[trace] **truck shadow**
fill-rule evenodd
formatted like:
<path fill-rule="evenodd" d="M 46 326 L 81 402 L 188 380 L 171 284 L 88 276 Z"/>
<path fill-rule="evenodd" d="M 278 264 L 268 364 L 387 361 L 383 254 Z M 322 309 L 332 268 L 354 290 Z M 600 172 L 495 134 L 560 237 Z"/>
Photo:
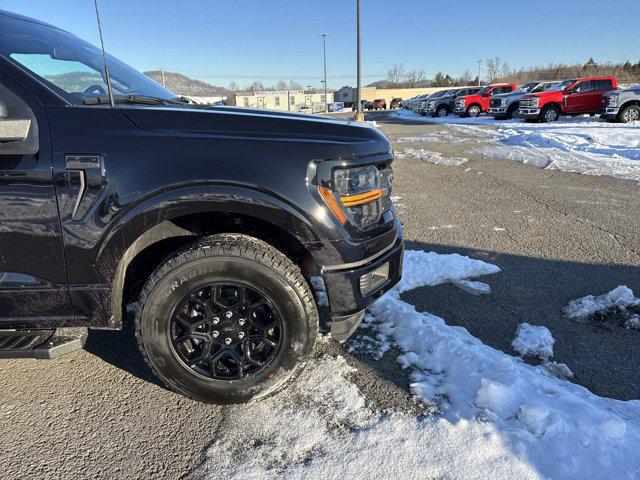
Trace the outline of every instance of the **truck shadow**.
<path fill-rule="evenodd" d="M 525 322 L 548 327 L 555 338 L 555 360 L 567 364 L 575 374 L 574 382 L 584 386 L 596 394 L 626 400 L 640 398 L 640 369 L 634 368 L 640 357 L 640 330 L 626 329 L 614 322 L 596 321 L 581 323 L 569 320 L 563 314 L 563 308 L 572 300 L 586 296 L 605 293 L 620 285 L 626 285 L 638 295 L 640 291 L 640 265 L 593 264 L 514 255 L 490 251 L 415 242 L 406 242 L 407 250 L 434 251 L 441 254 L 457 253 L 498 265 L 503 272 L 478 279 L 491 286 L 492 294 L 476 296 L 451 284 L 419 288 L 404 293 L 401 298 L 415 306 L 418 311 L 425 311 L 441 317 L 450 325 L 462 326 L 487 345 L 515 356 L 511 343 L 519 324 Z M 138 349 L 133 330 L 133 318 L 127 318 L 122 332 L 92 331 L 85 347 L 89 352 L 141 379 L 162 386 L 146 365 Z M 402 371 L 396 359 L 399 352 L 392 350 L 379 360 L 354 347 L 366 332 L 361 329 L 348 343 L 334 350 L 345 356 L 351 355 L 375 372 L 380 379 L 408 392 L 409 383 L 406 372 Z M 326 319 L 326 310 L 322 316 Z"/>

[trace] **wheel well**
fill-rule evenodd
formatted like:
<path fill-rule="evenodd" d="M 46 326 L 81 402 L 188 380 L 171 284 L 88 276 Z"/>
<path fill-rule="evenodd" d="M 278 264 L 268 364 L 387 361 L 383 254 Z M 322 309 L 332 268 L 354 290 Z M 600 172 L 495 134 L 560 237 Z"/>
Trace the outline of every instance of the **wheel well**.
<path fill-rule="evenodd" d="M 136 301 L 145 283 L 154 270 L 176 251 L 192 243 L 201 237 L 221 233 L 244 233 L 269 243 L 287 256 L 300 267 L 305 279 L 318 273 L 318 267 L 310 253 L 299 240 L 288 232 L 267 221 L 246 215 L 225 213 L 199 213 L 171 219 L 169 230 L 176 230 L 170 236 L 153 240 L 129 259 L 122 259 L 126 264 L 124 271 L 117 275 L 113 285 L 112 300 L 113 315 L 123 315 L 127 304 Z"/>
<path fill-rule="evenodd" d="M 449 112 L 451 112 L 451 107 L 447 104 L 441 104 L 436 107 L 436 111 L 442 107 L 443 107 Z"/>
<path fill-rule="evenodd" d="M 480 104 L 476 103 L 474 103 L 470 104 L 467 108 L 467 110 L 468 110 L 473 107 L 477 107 L 481 110 L 482 110 L 482 106 Z"/>
<path fill-rule="evenodd" d="M 621 111 L 625 108 L 631 106 L 631 105 L 640 106 L 640 101 L 636 100 L 631 100 L 626 102 L 620 107 L 620 111 Z"/>
<path fill-rule="evenodd" d="M 541 108 L 541 110 L 548 107 L 552 107 L 551 106 L 555 108 L 560 112 L 562 112 L 562 108 L 560 104 L 556 102 L 551 102 L 544 104 Z"/>
<path fill-rule="evenodd" d="M 515 101 L 511 103 L 508 108 L 508 111 L 511 111 L 519 108 L 520 101 Z"/>

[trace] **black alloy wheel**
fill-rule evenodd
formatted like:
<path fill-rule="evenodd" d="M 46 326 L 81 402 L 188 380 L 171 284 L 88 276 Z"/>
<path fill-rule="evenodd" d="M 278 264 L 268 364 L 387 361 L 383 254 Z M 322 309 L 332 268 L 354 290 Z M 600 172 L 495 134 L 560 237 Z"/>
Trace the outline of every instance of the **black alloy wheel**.
<path fill-rule="evenodd" d="M 247 285 L 232 283 L 214 283 L 189 293 L 183 300 L 173 314 L 170 329 L 170 335 L 175 354 L 181 362 L 198 374 L 216 380 L 236 380 L 259 374 L 274 360 L 280 350 L 283 327 L 281 319 L 272 302 L 262 294 Z"/>

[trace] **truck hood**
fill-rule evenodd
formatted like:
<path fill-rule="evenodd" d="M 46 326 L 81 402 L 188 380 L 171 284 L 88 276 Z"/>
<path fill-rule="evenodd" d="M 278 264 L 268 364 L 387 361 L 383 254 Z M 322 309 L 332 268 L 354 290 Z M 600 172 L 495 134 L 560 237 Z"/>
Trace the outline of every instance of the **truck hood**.
<path fill-rule="evenodd" d="M 506 99 L 513 98 L 523 97 L 527 93 L 514 91 L 514 92 L 507 93 L 495 95 L 492 98 Z"/>
<path fill-rule="evenodd" d="M 551 100 L 560 101 L 564 98 L 564 91 L 545 91 L 543 92 L 525 94 L 522 98 L 533 98 L 537 97 L 549 101 Z"/>
<path fill-rule="evenodd" d="M 132 105 L 120 109 L 130 121 L 143 130 L 165 133 L 167 135 L 237 138 L 239 140 L 252 140 L 313 145 L 316 152 L 319 147 L 325 146 L 326 158 L 353 156 L 360 157 L 390 152 L 390 145 L 386 136 L 370 125 L 357 122 L 296 113 L 228 107 L 154 106 Z"/>
<path fill-rule="evenodd" d="M 466 104 L 468 105 L 469 103 L 476 102 L 481 102 L 482 98 L 482 96 L 477 94 L 473 94 L 471 95 L 461 96 L 456 99 L 456 101 L 462 99 L 464 99 Z"/>

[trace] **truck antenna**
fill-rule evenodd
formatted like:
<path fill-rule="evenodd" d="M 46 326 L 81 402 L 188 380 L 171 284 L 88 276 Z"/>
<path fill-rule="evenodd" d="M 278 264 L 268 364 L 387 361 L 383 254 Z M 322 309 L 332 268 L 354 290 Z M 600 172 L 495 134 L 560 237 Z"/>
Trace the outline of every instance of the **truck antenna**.
<path fill-rule="evenodd" d="M 108 66 L 102 30 L 101 25 L 99 10 L 97 0 L 93 0 L 95 8 L 97 22 L 102 51 L 104 71 L 106 80 L 109 100 L 111 107 L 114 108 L 115 106 L 109 68 Z"/>

